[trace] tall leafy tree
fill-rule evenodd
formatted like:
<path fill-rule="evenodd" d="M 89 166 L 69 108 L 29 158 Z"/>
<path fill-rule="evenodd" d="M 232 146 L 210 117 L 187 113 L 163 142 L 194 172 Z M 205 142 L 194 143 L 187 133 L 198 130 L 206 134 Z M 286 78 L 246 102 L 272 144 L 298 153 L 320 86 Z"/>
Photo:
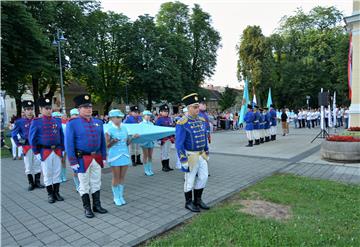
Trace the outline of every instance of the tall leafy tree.
<path fill-rule="evenodd" d="M 221 111 L 223 111 L 233 106 L 234 106 L 236 100 L 237 94 L 235 90 L 228 87 L 225 87 L 225 91 L 221 94 L 221 97 L 219 101 L 219 104 L 221 108 Z"/>
<path fill-rule="evenodd" d="M 20 2 L 1 2 L 1 15 L 2 37 L 2 50 L 1 54 L 2 58 L 2 83 L 3 87 L 7 92 L 7 94 L 15 98 L 17 110 L 17 115 L 21 116 L 21 96 L 29 89 L 28 82 L 28 75 L 35 71 L 39 71 L 42 66 L 47 66 L 49 62 L 45 59 L 44 54 L 48 54 L 48 48 L 49 46 L 47 37 L 43 34 L 41 26 L 27 9 L 25 4 Z"/>

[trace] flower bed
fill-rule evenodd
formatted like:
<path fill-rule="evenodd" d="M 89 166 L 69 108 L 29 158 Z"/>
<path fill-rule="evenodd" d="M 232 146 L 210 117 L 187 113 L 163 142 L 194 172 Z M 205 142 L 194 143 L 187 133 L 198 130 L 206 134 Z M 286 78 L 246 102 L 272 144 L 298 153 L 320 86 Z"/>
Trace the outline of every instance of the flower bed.
<path fill-rule="evenodd" d="M 331 135 L 333 136 L 329 136 L 325 139 L 328 141 L 339 142 L 360 142 L 360 138 L 357 138 L 353 136 L 347 136 Z"/>
<path fill-rule="evenodd" d="M 347 129 L 349 130 L 347 131 L 360 131 L 360 127 L 351 127 Z"/>

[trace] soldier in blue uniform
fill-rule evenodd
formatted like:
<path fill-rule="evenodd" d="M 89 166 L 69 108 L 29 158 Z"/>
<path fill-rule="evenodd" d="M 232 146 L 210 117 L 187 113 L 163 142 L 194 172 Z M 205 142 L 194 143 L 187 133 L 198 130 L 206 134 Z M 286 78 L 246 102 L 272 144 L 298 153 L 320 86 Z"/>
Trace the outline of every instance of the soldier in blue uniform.
<path fill-rule="evenodd" d="M 197 94 L 193 93 L 182 98 L 183 103 L 188 107 L 188 115 L 184 116 L 177 122 L 176 129 L 176 140 L 175 144 L 181 165 L 181 169 L 185 174 L 184 190 L 186 203 L 185 204 L 185 208 L 193 212 L 200 212 L 199 207 L 206 210 L 210 208 L 202 201 L 202 194 L 207 182 L 208 176 L 208 166 L 207 162 L 209 158 L 209 152 L 206 131 L 206 126 L 205 119 L 198 116 L 199 112 L 199 98 Z M 193 189 L 194 191 L 194 202 L 192 199 Z"/>
<path fill-rule="evenodd" d="M 61 163 L 62 153 L 64 149 L 64 136 L 60 118 L 54 118 L 51 116 L 52 108 L 52 100 L 49 98 L 40 98 L 38 102 L 42 116 L 41 118 L 35 118 L 30 125 L 29 138 L 29 142 L 32 148 L 32 150 L 38 160 L 41 160 L 41 166 L 44 177 L 44 181 L 48 194 L 48 202 L 53 203 L 56 201 L 61 201 L 65 200 L 59 195 L 61 168 Z"/>
<path fill-rule="evenodd" d="M 199 113 L 199 117 L 201 117 L 205 119 L 206 127 L 206 131 L 209 145 L 211 142 L 210 127 L 209 118 L 208 114 L 206 110 L 206 97 L 204 97 L 200 100 L 199 109 L 200 109 Z"/>
<path fill-rule="evenodd" d="M 254 113 L 255 118 L 254 121 L 254 137 L 255 141 L 254 145 L 259 145 L 260 143 L 260 117 L 259 108 L 257 105 L 253 108 L 255 108 Z"/>
<path fill-rule="evenodd" d="M 260 108 L 259 110 L 260 114 L 259 124 L 260 126 L 259 125 L 260 139 L 260 143 L 264 143 L 265 133 L 264 129 L 265 127 L 265 115 L 263 113 L 263 109 Z"/>
<path fill-rule="evenodd" d="M 263 108 L 264 111 L 263 114 L 265 118 L 264 130 L 265 132 L 265 142 L 269 142 L 270 140 L 270 125 L 271 117 L 267 107 Z"/>
<path fill-rule="evenodd" d="M 276 139 L 277 122 L 277 114 L 275 110 L 273 105 L 270 105 L 270 124 L 271 128 L 270 126 L 271 141 L 277 140 Z"/>
<path fill-rule="evenodd" d="M 131 124 L 135 124 L 140 123 L 143 121 L 141 115 L 140 117 L 140 112 L 138 107 L 136 106 L 131 106 L 130 109 L 130 113 L 126 118 L 124 121 L 124 123 Z M 132 142 L 130 147 L 131 153 L 132 166 L 140 165 L 144 165 L 143 164 L 141 161 L 140 147 L 139 144 L 133 143 Z"/>
<path fill-rule="evenodd" d="M 245 128 L 246 134 L 248 141 L 248 145 L 245 146 L 250 147 L 254 146 L 253 145 L 253 136 L 254 122 L 255 116 L 252 110 L 252 105 L 248 104 L 247 108 L 248 110 L 244 117 L 244 122 L 246 123 L 246 127 Z"/>
<path fill-rule="evenodd" d="M 66 128 L 66 134 L 65 147 L 71 167 L 74 172 L 78 173 L 78 177 L 80 184 L 79 189 L 79 193 L 82 199 L 86 217 L 91 218 L 95 216 L 93 212 L 97 212 L 101 214 L 107 213 L 106 209 L 102 208 L 100 200 L 101 176 L 101 169 L 104 165 L 106 161 L 106 147 L 105 138 L 103 130 L 103 122 L 100 120 L 92 117 L 92 105 L 90 95 L 86 94 L 74 97 L 75 104 L 79 111 L 79 117 L 71 119 L 69 121 Z M 91 210 L 90 193 L 92 194 L 93 206 Z"/>
<path fill-rule="evenodd" d="M 14 141 L 18 147 L 22 147 L 24 158 L 25 169 L 25 173 L 27 176 L 29 184 L 28 190 L 31 191 L 35 188 L 45 188 L 40 182 L 41 172 L 41 165 L 40 161 L 34 155 L 30 145 L 29 138 L 29 131 L 31 123 L 34 117 L 33 108 L 33 101 L 26 100 L 22 102 L 22 106 L 24 110 L 25 116 L 26 117 L 16 120 L 14 128 L 12 130 L 11 134 Z"/>
<path fill-rule="evenodd" d="M 174 142 L 174 136 L 170 136 L 164 138 L 160 140 L 161 149 L 161 153 L 162 171 L 167 172 L 168 172 L 174 169 L 170 168 L 169 161 L 169 155 L 171 146 Z M 171 118 L 168 116 L 169 112 L 169 108 L 168 105 L 164 104 L 159 107 L 159 111 L 160 115 L 157 119 L 155 123 L 155 125 L 167 127 L 173 127 L 173 123 Z"/>

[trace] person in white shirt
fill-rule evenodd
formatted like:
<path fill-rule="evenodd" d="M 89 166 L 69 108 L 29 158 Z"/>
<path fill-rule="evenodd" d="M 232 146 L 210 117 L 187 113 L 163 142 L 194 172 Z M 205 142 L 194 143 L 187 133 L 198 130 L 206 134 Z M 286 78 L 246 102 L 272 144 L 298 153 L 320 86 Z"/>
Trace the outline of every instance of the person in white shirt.
<path fill-rule="evenodd" d="M 299 109 L 298 112 L 298 120 L 299 128 L 302 128 L 302 116 L 303 118 L 302 113 L 302 109 Z"/>
<path fill-rule="evenodd" d="M 349 111 L 348 107 L 345 107 L 344 114 L 345 129 L 348 129 L 349 125 Z"/>
<path fill-rule="evenodd" d="M 327 107 L 325 109 L 325 117 L 324 115 L 325 123 L 325 127 L 328 128 L 329 126 L 328 127 L 329 119 L 329 113 L 330 113 Z"/>

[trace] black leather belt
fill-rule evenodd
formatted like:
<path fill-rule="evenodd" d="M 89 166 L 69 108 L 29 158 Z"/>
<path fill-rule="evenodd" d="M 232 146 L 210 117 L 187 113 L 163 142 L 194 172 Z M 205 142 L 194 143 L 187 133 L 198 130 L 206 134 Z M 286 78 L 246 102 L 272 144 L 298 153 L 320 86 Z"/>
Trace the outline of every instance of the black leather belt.
<path fill-rule="evenodd" d="M 82 156 L 87 155 L 95 155 L 98 153 L 96 152 L 92 152 L 90 153 L 79 150 L 76 150 L 75 153 L 77 158 L 82 158 Z"/>
<path fill-rule="evenodd" d="M 36 146 L 40 149 L 41 148 L 46 149 L 50 149 L 55 150 L 57 146 L 55 145 L 48 146 L 44 145 L 40 145 Z"/>

